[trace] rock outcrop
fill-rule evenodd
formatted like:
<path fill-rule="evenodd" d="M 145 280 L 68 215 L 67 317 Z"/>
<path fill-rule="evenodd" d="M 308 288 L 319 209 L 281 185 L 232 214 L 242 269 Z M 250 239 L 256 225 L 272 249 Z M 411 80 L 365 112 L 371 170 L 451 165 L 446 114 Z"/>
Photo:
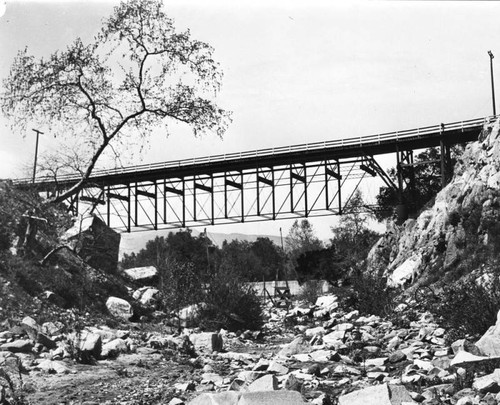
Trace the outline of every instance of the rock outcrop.
<path fill-rule="evenodd" d="M 101 220 L 95 216 L 83 218 L 75 223 L 76 224 L 65 233 L 64 238 L 71 247 L 92 267 L 111 273 L 116 273 L 119 255 L 119 249 L 121 237 L 119 233 L 111 229 Z"/>
<path fill-rule="evenodd" d="M 386 276 L 390 284 L 398 285 L 424 277 L 430 277 L 436 271 L 447 271 L 454 268 L 466 260 L 471 261 L 472 271 L 481 265 L 481 261 L 473 261 L 473 254 L 479 247 L 496 249 L 500 244 L 500 233 L 497 225 L 500 219 L 500 121 L 486 123 L 479 140 L 467 145 L 454 168 L 454 175 L 450 183 L 437 194 L 434 201 L 428 204 L 416 218 L 409 219 L 402 225 L 389 224 L 386 233 L 373 248 L 368 257 L 368 268 L 372 271 Z"/>

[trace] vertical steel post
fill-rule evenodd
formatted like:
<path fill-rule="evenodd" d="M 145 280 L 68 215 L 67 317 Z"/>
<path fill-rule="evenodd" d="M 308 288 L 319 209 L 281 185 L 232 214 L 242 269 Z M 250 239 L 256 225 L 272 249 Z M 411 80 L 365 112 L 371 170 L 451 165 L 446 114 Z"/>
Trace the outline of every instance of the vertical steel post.
<path fill-rule="evenodd" d="M 404 187 L 403 183 L 403 179 L 401 163 L 402 159 L 401 158 L 401 153 L 398 147 L 396 152 L 397 156 L 397 168 L 398 188 L 398 196 L 399 204 L 403 204 L 403 187 Z"/>
<path fill-rule="evenodd" d="M 158 201 L 157 184 L 157 180 L 154 180 L 153 184 L 154 188 L 154 199 L 155 197 L 154 206 L 155 213 L 154 220 L 154 229 L 157 230 L 158 228 Z"/>
<path fill-rule="evenodd" d="M 256 193 L 257 211 L 257 215 L 260 216 L 260 192 L 259 169 L 257 166 L 256 175 L 256 185 L 257 183 L 256 189 Z"/>
<path fill-rule="evenodd" d="M 215 216 L 214 197 L 214 180 L 213 173 L 210 175 L 211 179 L 211 220 L 211 224 L 214 225 L 215 223 Z"/>
<path fill-rule="evenodd" d="M 272 168 L 271 166 L 272 185 L 272 204 L 273 216 L 273 220 L 277 219 L 276 218 L 276 211 L 275 192 L 275 184 L 274 165 Z"/>
<path fill-rule="evenodd" d="M 339 210 L 339 215 L 343 214 L 342 213 L 342 206 L 341 199 L 342 195 L 341 193 L 342 185 L 340 167 L 340 162 L 337 158 L 337 172 L 339 175 L 338 180 L 337 178 L 338 186 L 338 192 Z"/>
<path fill-rule="evenodd" d="M 196 200 L 196 176 L 195 174 L 193 181 L 193 200 L 194 204 L 193 219 L 196 223 L 197 218 L 197 214 L 196 211 L 197 207 Z"/>
<path fill-rule="evenodd" d="M 163 184 L 163 211 L 164 219 L 163 223 L 166 224 L 167 224 L 167 200 L 166 183 L 166 179 L 164 179 Z"/>
<path fill-rule="evenodd" d="M 446 167 L 447 181 L 451 180 L 451 177 L 453 173 L 453 169 L 451 157 L 451 149 L 449 145 L 447 145 L 445 146 L 446 152 Z"/>
<path fill-rule="evenodd" d="M 225 171 L 224 176 L 224 214 L 226 220 L 228 217 L 227 197 L 227 174 Z"/>
<path fill-rule="evenodd" d="M 304 193 L 305 211 L 305 217 L 307 218 L 309 214 L 308 207 L 308 195 L 307 178 L 306 167 L 306 163 L 303 164 L 304 172 Z"/>
<path fill-rule="evenodd" d="M 182 226 L 185 227 L 186 221 L 186 196 L 185 181 L 185 177 L 183 177 L 182 180 L 182 188 L 183 192 L 182 205 Z"/>
<path fill-rule="evenodd" d="M 325 206 L 326 210 L 329 210 L 330 206 L 329 201 L 328 179 L 329 179 L 328 174 L 328 162 L 329 161 L 325 160 L 324 164 L 324 168 L 325 174 L 324 172 L 325 188 Z"/>
<path fill-rule="evenodd" d="M 107 189 L 107 226 L 110 227 L 110 214 L 111 204 L 110 191 L 110 187 L 108 184 Z"/>
<path fill-rule="evenodd" d="M 243 171 L 240 171 L 241 187 L 241 221 L 243 224 L 245 220 L 244 209 L 244 180 L 243 175 L 244 177 Z"/>
<path fill-rule="evenodd" d="M 128 218 L 128 222 L 127 220 L 128 226 L 128 232 L 131 232 L 131 190 L 130 183 L 127 184 L 128 202 L 128 213 L 127 211 Z"/>
<path fill-rule="evenodd" d="M 137 226 L 138 226 L 138 195 L 137 190 L 138 192 L 138 186 L 136 181 L 135 186 L 135 206 L 134 219 L 135 217 L 134 225 Z"/>
<path fill-rule="evenodd" d="M 443 139 L 440 140 L 440 145 L 441 175 L 441 188 L 444 188 L 446 185 L 446 161 L 445 163 L 446 158 L 446 154 L 445 147 Z"/>

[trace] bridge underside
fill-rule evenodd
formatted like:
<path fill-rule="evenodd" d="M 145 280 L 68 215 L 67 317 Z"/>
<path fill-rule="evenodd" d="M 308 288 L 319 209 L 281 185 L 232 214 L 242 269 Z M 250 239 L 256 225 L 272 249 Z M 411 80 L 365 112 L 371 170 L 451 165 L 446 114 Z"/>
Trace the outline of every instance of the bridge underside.
<path fill-rule="evenodd" d="M 115 229 L 129 232 L 133 230 L 151 230 L 196 226 L 250 222 L 291 218 L 341 214 L 344 206 L 349 201 L 350 195 L 343 196 L 342 192 L 349 189 L 351 193 L 363 178 L 372 176 L 366 168 L 371 167 L 374 161 L 369 156 L 353 159 L 300 163 L 218 173 L 159 179 L 125 184 L 89 187 L 85 188 L 71 203 L 78 213 L 84 208 L 100 216 L 107 224 Z M 347 180 L 356 181 L 354 188 L 345 186 Z"/>
<path fill-rule="evenodd" d="M 448 181 L 451 171 L 450 146 L 476 140 L 482 129 L 486 118 L 464 122 L 367 137 L 243 153 L 131 168 L 95 174 L 69 204 L 74 213 L 88 212 L 99 216 L 111 227 L 125 232 L 235 223 L 328 215 L 341 215 L 361 181 L 377 176 L 381 177 L 387 187 L 391 187 L 402 197 L 404 189 L 414 187 L 414 168 L 416 164 L 413 159 L 413 150 L 437 146 L 441 149 L 440 167 L 442 186 Z M 394 153 L 397 158 L 397 179 L 394 183 L 378 164 L 374 156 Z M 48 191 L 54 186 L 49 180 L 37 183 L 40 189 Z M 76 183 L 74 179 L 58 181 L 59 186 L 70 187 Z"/>

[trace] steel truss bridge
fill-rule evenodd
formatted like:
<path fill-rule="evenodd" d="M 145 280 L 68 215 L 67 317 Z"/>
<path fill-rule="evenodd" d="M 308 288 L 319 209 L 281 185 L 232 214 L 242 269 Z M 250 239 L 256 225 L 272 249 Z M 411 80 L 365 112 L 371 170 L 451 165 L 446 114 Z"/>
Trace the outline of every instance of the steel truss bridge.
<path fill-rule="evenodd" d="M 414 162 L 412 151 L 430 147 L 441 147 L 441 183 L 445 185 L 451 173 L 450 146 L 477 140 L 485 124 L 492 122 L 495 116 L 477 119 L 354 138 L 235 153 L 94 172 L 81 191 L 67 202 L 75 214 L 88 211 L 97 215 L 114 229 L 124 231 L 153 230 L 191 226 L 204 226 L 229 223 L 341 214 L 362 179 L 378 176 L 401 196 L 404 189 L 414 185 L 413 169 L 414 165 L 437 162 Z M 376 161 L 375 156 L 384 154 L 397 154 L 397 181 L 393 182 Z M 54 179 L 42 178 L 36 182 L 39 191 L 54 192 Z M 59 189 L 69 188 L 78 181 L 78 177 L 66 176 L 57 180 Z"/>

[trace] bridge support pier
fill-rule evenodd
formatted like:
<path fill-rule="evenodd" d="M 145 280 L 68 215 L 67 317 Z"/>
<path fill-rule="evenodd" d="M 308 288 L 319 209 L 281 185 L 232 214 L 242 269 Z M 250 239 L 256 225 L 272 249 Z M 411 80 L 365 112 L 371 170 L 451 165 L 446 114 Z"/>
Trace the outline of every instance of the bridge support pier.
<path fill-rule="evenodd" d="M 445 187 L 451 179 L 452 172 L 453 170 L 451 158 L 451 153 L 450 146 L 445 144 L 442 139 L 440 142 L 440 161 L 441 183 L 441 188 Z"/>

